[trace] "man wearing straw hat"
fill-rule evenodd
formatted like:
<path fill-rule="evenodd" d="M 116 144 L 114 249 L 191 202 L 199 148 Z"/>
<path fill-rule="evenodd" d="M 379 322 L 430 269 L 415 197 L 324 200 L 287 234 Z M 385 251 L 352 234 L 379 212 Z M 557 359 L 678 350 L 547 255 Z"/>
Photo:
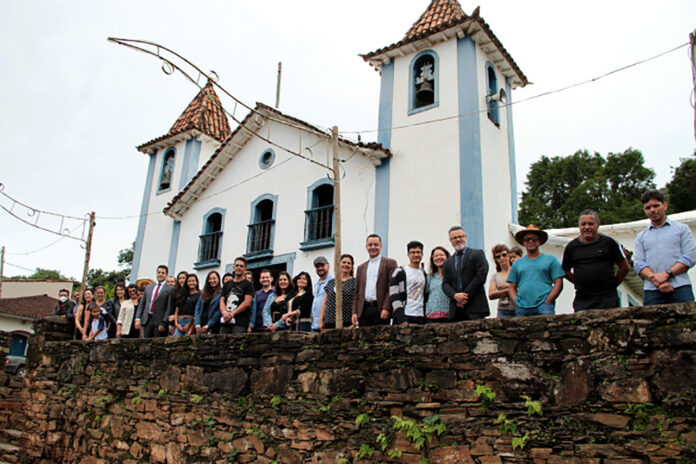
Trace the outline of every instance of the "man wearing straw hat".
<path fill-rule="evenodd" d="M 549 235 L 532 224 L 515 234 L 516 241 L 525 247 L 527 255 L 515 261 L 512 266 L 507 280 L 510 284 L 508 291 L 510 298 L 516 302 L 516 317 L 555 314 L 555 301 L 562 290 L 565 273 L 559 261 L 555 256 L 540 252 L 539 247 L 547 241 Z"/>

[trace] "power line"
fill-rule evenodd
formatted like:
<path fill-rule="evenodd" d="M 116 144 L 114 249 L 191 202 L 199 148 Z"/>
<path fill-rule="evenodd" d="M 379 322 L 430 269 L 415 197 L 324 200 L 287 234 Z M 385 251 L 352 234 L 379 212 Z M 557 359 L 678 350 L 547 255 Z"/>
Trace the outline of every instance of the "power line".
<path fill-rule="evenodd" d="M 31 269 L 11 263 L 7 261 L 5 261 L 4 264 L 20 269 L 30 272 L 34 272 L 35 270 L 36 269 Z"/>
<path fill-rule="evenodd" d="M 658 58 L 675 51 L 690 44 L 687 42 L 658 54 L 610 71 L 590 79 L 585 80 L 556 89 L 504 104 L 498 106 L 499 108 L 506 107 L 565 91 L 580 86 L 595 82 L 611 75 L 631 68 Z M 488 108 L 484 108 L 478 111 L 414 123 L 397 126 L 393 126 L 388 128 L 351 131 L 341 131 L 342 134 L 359 134 L 380 132 L 401 129 L 451 120 L 478 115 L 488 111 Z"/>
<path fill-rule="evenodd" d="M 6 252 L 7 255 L 20 256 L 24 256 L 33 254 L 51 247 L 52 246 L 58 243 L 63 240 L 66 236 L 61 236 L 61 237 L 45 246 L 42 247 L 35 250 L 34 250 L 27 252 L 16 253 Z M 81 223 L 69 232 L 70 233 L 74 232 L 77 228 L 81 227 Z"/>

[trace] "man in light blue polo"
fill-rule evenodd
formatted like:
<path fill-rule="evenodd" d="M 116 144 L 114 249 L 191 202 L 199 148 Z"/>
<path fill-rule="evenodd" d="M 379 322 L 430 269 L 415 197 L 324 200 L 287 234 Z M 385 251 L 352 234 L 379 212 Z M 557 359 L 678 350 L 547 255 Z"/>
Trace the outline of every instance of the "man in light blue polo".
<path fill-rule="evenodd" d="M 313 292 L 314 298 L 312 308 L 312 331 L 316 332 L 319 331 L 319 326 L 321 311 L 321 307 L 323 303 L 325 295 L 325 285 L 335 277 L 329 272 L 330 268 L 328 260 L 323 256 L 318 256 L 313 262 L 318 278 L 314 285 Z"/>
<path fill-rule="evenodd" d="M 650 305 L 689 302 L 694 301 L 692 286 L 687 272 L 696 262 L 696 242 L 689 227 L 666 217 L 667 203 L 662 193 L 657 190 L 648 190 L 641 197 L 644 211 L 650 220 L 650 225 L 637 235 L 634 257 L 634 266 L 636 271 L 644 280 L 644 305 Z"/>

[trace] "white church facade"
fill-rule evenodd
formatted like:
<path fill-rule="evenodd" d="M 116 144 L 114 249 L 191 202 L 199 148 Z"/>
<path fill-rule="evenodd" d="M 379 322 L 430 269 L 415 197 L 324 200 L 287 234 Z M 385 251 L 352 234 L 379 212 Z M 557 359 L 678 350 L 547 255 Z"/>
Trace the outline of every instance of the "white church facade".
<path fill-rule="evenodd" d="M 476 10 L 467 16 L 456 0 L 434 0 L 400 41 L 362 56 L 380 75 L 379 126 L 377 143 L 362 143 L 340 138 L 341 178 L 342 253 L 351 253 L 358 263 L 367 259 L 363 244 L 368 233 L 378 233 L 383 239 L 383 254 L 405 262 L 407 241 L 418 240 L 425 244 L 425 261 L 434 246 L 448 246 L 447 231 L 454 224 L 462 224 L 468 235 L 468 246 L 484 249 L 494 272 L 490 249 L 495 243 L 515 244 L 511 234 L 517 222 L 517 200 L 512 108 L 500 103 L 511 99 L 512 89 L 527 85 L 529 81 Z M 313 271 L 312 260 L 319 255 L 334 256 L 333 184 L 322 164 L 330 166 L 331 142 L 327 132 L 259 102 L 232 131 L 211 82 L 194 99 L 167 134 L 137 147 L 150 158 L 136 241 L 131 280 L 153 277 L 158 264 L 168 264 L 171 273 L 181 270 L 196 271 L 201 279 L 211 270 L 226 273 L 237 256 L 245 256 L 251 270 Z M 567 313 L 571 307 L 573 287 L 568 281 L 556 310 Z M 551 246 L 543 250 L 561 257 L 562 248 Z"/>

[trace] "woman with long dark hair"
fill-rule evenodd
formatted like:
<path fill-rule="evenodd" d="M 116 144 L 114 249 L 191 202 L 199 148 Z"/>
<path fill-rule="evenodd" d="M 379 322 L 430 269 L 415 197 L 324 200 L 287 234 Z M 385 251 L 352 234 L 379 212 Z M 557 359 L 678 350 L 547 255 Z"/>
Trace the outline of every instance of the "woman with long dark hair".
<path fill-rule="evenodd" d="M 222 287 L 221 283 L 220 274 L 216 271 L 211 271 L 207 274 L 204 287 L 198 300 L 195 309 L 194 321 L 195 325 L 195 331 L 197 334 L 218 333 L 219 329 L 219 322 L 221 314 L 219 308 Z"/>
<path fill-rule="evenodd" d="M 274 323 L 268 328 L 272 331 L 285 329 L 285 324 L 281 319 L 282 315 L 288 312 L 288 302 L 294 293 L 294 288 L 290 274 L 285 271 L 281 271 L 278 276 L 275 292 L 275 297 L 270 306 L 272 322 Z"/>
<path fill-rule="evenodd" d="M 119 313 L 118 312 L 116 338 L 139 338 L 139 330 L 135 329 L 133 322 L 136 308 L 137 308 L 139 303 L 138 290 L 136 284 L 130 284 L 127 288 L 128 299 L 121 303 Z"/>
<path fill-rule="evenodd" d="M 342 254 L 340 261 L 340 269 L 341 273 L 340 278 L 342 289 L 342 312 L 343 328 L 351 326 L 352 306 L 352 301 L 355 288 L 354 267 L 354 259 L 352 255 L 348 254 Z M 321 309 L 319 325 L 319 331 L 336 327 L 336 279 L 332 279 L 325 285 L 325 294 Z"/>
<path fill-rule="evenodd" d="M 174 280 L 172 275 L 167 278 L 167 283 L 175 287 L 175 288 L 171 295 L 169 315 L 167 322 L 170 336 L 174 334 L 176 329 L 175 318 L 176 311 L 181 308 L 189 293 L 187 284 L 188 272 L 184 271 L 180 271 Z M 172 284 L 169 280 L 173 280 Z"/>
<path fill-rule="evenodd" d="M 122 305 L 128 298 L 125 284 L 121 283 L 117 283 L 114 288 L 114 297 L 108 300 L 105 305 L 105 308 L 109 315 L 117 321 L 108 325 L 108 338 L 114 338 L 117 336 L 118 328 L 118 319 L 120 311 Z"/>
<path fill-rule="evenodd" d="M 86 339 L 90 332 L 90 328 L 88 326 L 89 316 L 90 316 L 88 308 L 94 301 L 94 297 L 92 292 L 88 287 L 83 292 L 81 304 L 78 307 L 75 313 L 75 339 L 80 340 Z"/>
<path fill-rule="evenodd" d="M 183 302 L 176 307 L 174 320 L 176 329 L 174 335 L 176 336 L 191 335 L 195 332 L 194 323 L 195 309 L 200 298 L 199 283 L 198 276 L 192 273 L 187 276 L 186 283 L 188 293 Z"/>
<path fill-rule="evenodd" d="M 295 288 L 295 292 L 288 304 L 289 311 L 281 316 L 281 320 L 285 325 L 285 329 L 307 332 L 311 332 L 312 317 L 311 313 L 313 300 L 311 276 L 307 272 L 301 271 L 293 280 L 293 284 Z"/>
<path fill-rule="evenodd" d="M 425 306 L 426 323 L 441 322 L 449 322 L 450 300 L 442 289 L 442 276 L 444 263 L 451 254 L 443 246 L 437 246 L 431 251 L 430 260 L 430 272 L 427 276 L 426 287 L 427 298 Z"/>

